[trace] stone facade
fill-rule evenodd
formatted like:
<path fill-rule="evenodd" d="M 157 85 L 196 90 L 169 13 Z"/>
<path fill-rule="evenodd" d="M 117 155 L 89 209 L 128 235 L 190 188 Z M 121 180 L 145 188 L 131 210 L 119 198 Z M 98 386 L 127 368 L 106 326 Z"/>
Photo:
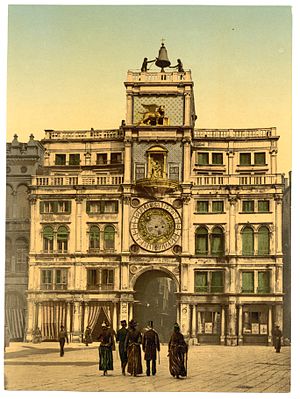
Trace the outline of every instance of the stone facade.
<path fill-rule="evenodd" d="M 5 265 L 5 321 L 6 329 L 11 340 L 23 340 L 25 331 L 25 322 L 27 305 L 26 298 L 26 293 L 28 282 L 28 261 L 30 234 L 30 205 L 28 197 L 31 180 L 31 176 L 36 174 L 38 170 L 43 164 L 43 146 L 31 135 L 28 143 L 20 143 L 16 134 L 13 141 L 7 144 L 6 150 L 7 164 L 6 191 L 6 242 Z"/>
<path fill-rule="evenodd" d="M 142 312 L 153 319 L 160 313 L 157 328 L 166 337 L 176 319 L 190 343 L 243 344 L 271 344 L 271 333 L 275 323 L 282 327 L 283 313 L 282 199 L 284 186 L 283 175 L 277 172 L 277 137 L 275 128 L 249 129 L 195 129 L 195 113 L 191 72 L 128 72 L 126 83 L 127 116 L 118 130 L 62 131 L 47 130 L 42 143 L 45 148 L 45 175 L 33 176 L 31 188 L 31 233 L 29 263 L 28 308 L 28 340 L 32 339 L 35 326 L 40 328 L 44 339 L 55 339 L 60 324 L 64 324 L 74 341 L 81 340 L 85 328 L 89 323 L 96 337 L 100 323 L 106 319 L 116 331 L 121 320 L 136 317 L 143 328 Z M 152 285 L 153 295 L 146 298 L 147 285 L 154 279 L 159 283 Z M 167 309 L 166 302 L 174 304 L 169 312 L 158 309 Z M 152 299 L 157 297 L 156 308 Z"/>

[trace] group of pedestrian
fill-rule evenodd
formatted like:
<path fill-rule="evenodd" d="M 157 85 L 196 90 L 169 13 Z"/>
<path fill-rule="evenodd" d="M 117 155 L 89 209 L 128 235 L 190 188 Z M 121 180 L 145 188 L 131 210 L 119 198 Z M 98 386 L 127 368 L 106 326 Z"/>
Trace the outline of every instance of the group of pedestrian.
<path fill-rule="evenodd" d="M 146 376 L 155 376 L 157 371 L 157 357 L 160 363 L 160 342 L 158 333 L 154 329 L 153 322 L 150 320 L 147 326 L 143 333 L 137 328 L 137 324 L 135 320 L 131 320 L 127 329 L 127 324 L 126 320 L 121 320 L 121 327 L 116 334 L 116 340 L 119 344 L 119 352 L 121 364 L 122 374 L 126 376 L 126 365 L 128 374 L 133 376 L 137 376 L 143 373 L 142 360 L 142 349 L 144 353 L 144 359 L 146 362 Z M 180 332 L 179 324 L 175 323 L 174 327 L 174 331 L 170 339 L 168 348 L 169 364 L 170 374 L 174 377 L 178 378 L 187 376 L 187 350 L 188 348 L 183 336 Z M 107 375 L 107 370 L 113 370 L 113 358 L 112 354 L 114 339 L 114 331 L 105 323 L 103 323 L 101 333 L 99 337 L 100 344 L 99 349 L 99 370 L 103 371 L 103 375 Z"/>

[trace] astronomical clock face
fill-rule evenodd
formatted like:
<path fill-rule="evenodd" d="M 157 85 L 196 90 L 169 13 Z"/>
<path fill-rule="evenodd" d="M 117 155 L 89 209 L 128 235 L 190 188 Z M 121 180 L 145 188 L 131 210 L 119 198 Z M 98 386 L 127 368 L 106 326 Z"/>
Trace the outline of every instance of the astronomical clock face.
<path fill-rule="evenodd" d="M 153 201 L 142 205 L 134 214 L 130 225 L 131 234 L 135 242 L 141 247 L 152 252 L 161 252 L 167 250 L 175 244 L 180 236 L 181 232 L 181 221 L 177 211 L 168 204 L 163 202 Z"/>

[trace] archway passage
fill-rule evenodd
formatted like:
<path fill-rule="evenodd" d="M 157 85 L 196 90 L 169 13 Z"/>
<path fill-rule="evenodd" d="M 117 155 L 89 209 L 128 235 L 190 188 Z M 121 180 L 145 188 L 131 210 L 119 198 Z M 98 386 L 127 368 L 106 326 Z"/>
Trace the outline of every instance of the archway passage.
<path fill-rule="evenodd" d="M 166 273 L 162 271 L 153 270 L 143 273 L 137 280 L 134 288 L 135 290 L 134 318 L 138 322 L 140 330 L 146 327 L 149 321 L 153 321 L 154 325 L 154 329 L 158 332 L 161 342 L 168 342 L 175 322 L 176 322 L 176 285 L 173 279 Z"/>

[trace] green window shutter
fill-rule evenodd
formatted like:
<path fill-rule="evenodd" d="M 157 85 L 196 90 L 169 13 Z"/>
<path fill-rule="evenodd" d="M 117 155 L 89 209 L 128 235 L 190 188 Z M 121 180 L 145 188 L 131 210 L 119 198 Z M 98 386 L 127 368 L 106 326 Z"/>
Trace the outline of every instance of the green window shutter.
<path fill-rule="evenodd" d="M 251 153 L 240 153 L 240 165 L 242 165 L 246 166 L 251 165 Z"/>
<path fill-rule="evenodd" d="M 269 212 L 269 201 L 267 200 L 259 200 L 258 203 L 258 212 Z"/>
<path fill-rule="evenodd" d="M 66 201 L 66 213 L 70 214 L 71 212 L 71 201 Z"/>
<path fill-rule="evenodd" d="M 247 227 L 243 229 L 242 234 L 242 254 L 245 255 L 253 255 L 254 253 L 254 233 L 252 229 L 253 228 Z"/>
<path fill-rule="evenodd" d="M 215 213 L 222 213 L 224 210 L 224 205 L 223 201 L 212 201 L 212 212 Z"/>
<path fill-rule="evenodd" d="M 195 250 L 196 254 L 205 255 L 207 254 L 208 250 L 208 233 L 206 229 L 204 228 L 199 228 L 196 230 L 195 239 Z"/>
<path fill-rule="evenodd" d="M 195 272 L 194 278 L 195 280 L 194 284 L 195 292 L 208 292 L 208 283 L 207 272 Z"/>
<path fill-rule="evenodd" d="M 270 291 L 270 285 L 269 276 L 270 276 L 268 271 L 263 271 L 265 272 L 258 272 L 258 292 L 261 293 L 269 293 Z"/>
<path fill-rule="evenodd" d="M 197 212 L 202 213 L 208 213 L 208 201 L 197 201 Z"/>
<path fill-rule="evenodd" d="M 224 291 L 223 276 L 223 272 L 219 271 L 215 272 L 212 272 L 211 275 L 211 292 L 214 293 L 222 292 Z"/>
<path fill-rule="evenodd" d="M 48 226 L 46 226 L 43 231 L 43 237 L 48 240 L 53 240 L 53 231 L 52 227 Z"/>
<path fill-rule="evenodd" d="M 212 153 L 212 164 L 218 165 L 222 165 L 223 163 L 223 154 L 221 153 Z"/>
<path fill-rule="evenodd" d="M 244 201 L 242 202 L 242 206 L 243 212 L 250 212 L 250 213 L 254 212 L 254 201 L 252 200 L 250 201 Z"/>
<path fill-rule="evenodd" d="M 255 165 L 265 165 L 265 153 L 263 152 L 261 153 L 255 153 L 254 156 L 254 161 Z"/>
<path fill-rule="evenodd" d="M 265 255 L 269 254 L 269 231 L 267 227 L 264 226 L 260 228 L 258 232 L 258 255 Z"/>
<path fill-rule="evenodd" d="M 242 272 L 242 292 L 249 293 L 250 293 L 254 292 L 254 272 Z"/>
<path fill-rule="evenodd" d="M 223 231 L 219 228 L 214 228 L 213 233 L 212 231 L 211 248 L 211 253 L 214 255 L 223 255 L 224 251 L 224 236 Z"/>
<path fill-rule="evenodd" d="M 57 240 L 60 241 L 67 241 L 68 239 L 68 233 L 69 235 L 67 228 L 63 226 L 61 226 L 57 231 Z"/>
<path fill-rule="evenodd" d="M 198 153 L 198 165 L 208 165 L 209 161 L 208 163 L 209 156 L 208 152 L 204 153 L 204 152 L 202 153 Z"/>
<path fill-rule="evenodd" d="M 90 213 L 90 201 L 87 201 L 86 204 L 86 212 L 89 213 Z"/>

